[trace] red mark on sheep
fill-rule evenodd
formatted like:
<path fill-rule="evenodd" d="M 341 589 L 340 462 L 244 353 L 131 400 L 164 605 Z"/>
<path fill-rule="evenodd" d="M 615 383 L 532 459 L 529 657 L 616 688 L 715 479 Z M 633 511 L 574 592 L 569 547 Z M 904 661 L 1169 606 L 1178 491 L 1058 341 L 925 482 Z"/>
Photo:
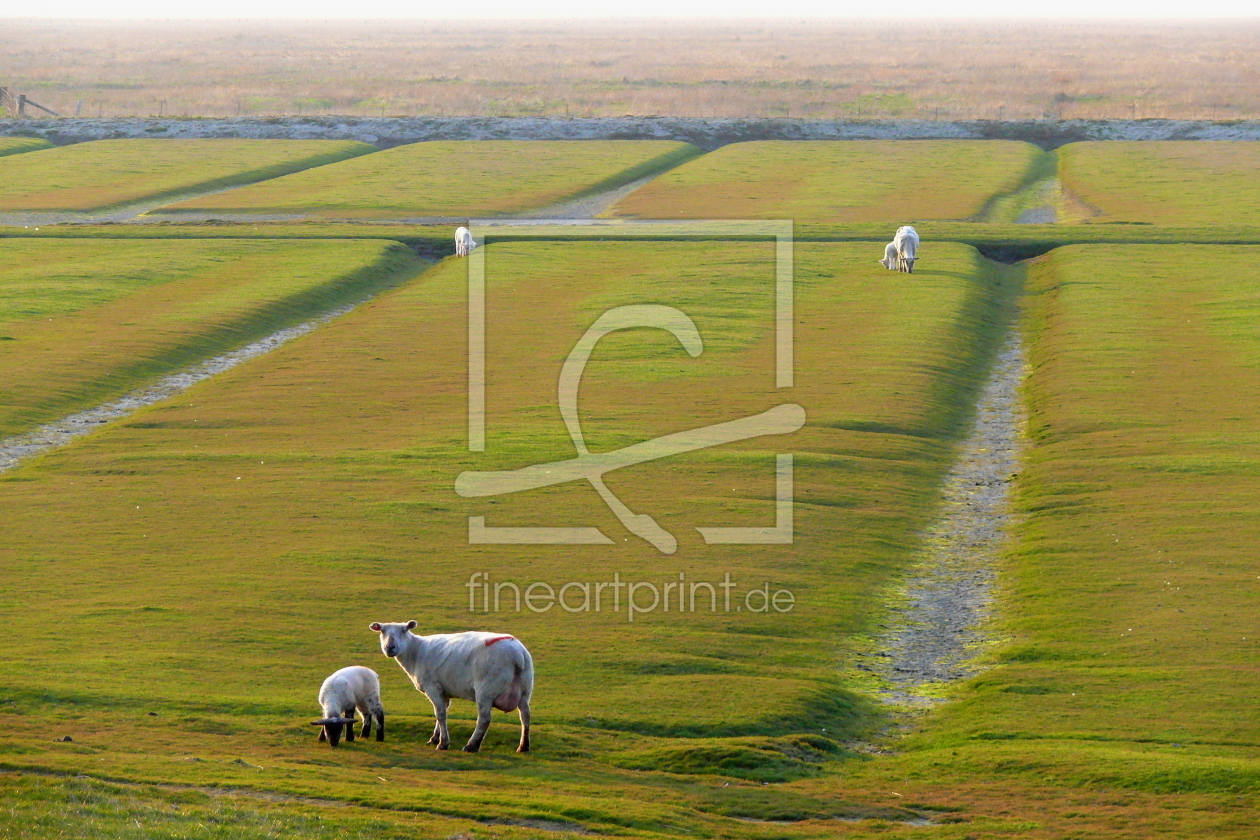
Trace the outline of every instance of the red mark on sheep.
<path fill-rule="evenodd" d="M 485 646 L 489 647 L 497 642 L 505 640 L 514 640 L 516 637 L 509 635 L 500 636 L 494 637 L 485 641 Z"/>

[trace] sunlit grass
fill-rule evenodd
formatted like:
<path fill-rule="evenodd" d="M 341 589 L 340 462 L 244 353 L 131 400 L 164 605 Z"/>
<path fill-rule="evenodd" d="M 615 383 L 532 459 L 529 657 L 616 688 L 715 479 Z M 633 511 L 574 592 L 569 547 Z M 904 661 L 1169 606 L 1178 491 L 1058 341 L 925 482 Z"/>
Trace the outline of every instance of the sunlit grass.
<path fill-rule="evenodd" d="M 1089 220 L 1095 223 L 1118 222 L 1186 226 L 1206 226 L 1254 224 L 1260 216 L 1260 194 L 1254 187 L 1260 177 L 1260 141 L 1170 142 L 1093 142 L 1068 144 L 1058 151 L 1063 185 L 1098 214 Z"/>
<path fill-rule="evenodd" d="M 418 261 L 403 245 L 383 242 L 323 241 L 300 243 L 273 240 L 176 242 L 156 241 L 10 240 L 4 248 L 9 259 L 0 268 L 0 437 L 11 435 L 101 402 L 173 370 L 243 344 L 399 281 Z"/>
<path fill-rule="evenodd" d="M 498 215 L 543 207 L 562 200 L 621 185 L 682 162 L 700 152 L 691 145 L 669 141 L 439 141 L 397 147 L 372 156 L 290 176 L 259 185 L 177 204 L 163 212 L 192 212 L 308 214 L 324 218 L 394 218 Z"/>
<path fill-rule="evenodd" d="M 471 455 L 465 442 L 464 260 L 451 260 L 311 335 L 0 479 L 1 561 L 15 572 L 0 583 L 0 622 L 27 627 L 0 654 L 0 760 L 6 765 L 155 783 L 233 786 L 480 820 L 546 820 L 584 824 L 601 831 L 761 835 L 752 819 L 906 818 L 908 811 L 855 796 L 766 789 L 761 781 L 806 780 L 858 761 L 842 743 L 871 733 L 884 714 L 840 669 L 881 612 L 877 595 L 908 561 L 997 333 L 1005 276 L 964 246 L 935 244 L 912 280 L 887 274 L 870 256 L 872 245 L 802 245 L 797 250 L 796 387 L 774 388 L 773 249 L 769 243 L 586 243 L 492 243 L 488 248 L 488 453 Z M 580 402 L 589 441 L 595 449 L 747 415 L 790 400 L 805 406 L 810 424 L 791 438 L 757 440 L 610 474 L 613 491 L 679 536 L 679 553 L 665 556 L 626 532 L 588 487 L 570 486 L 495 500 L 458 498 L 452 486 L 458 471 L 540 462 L 574 453 L 554 408 L 556 374 L 572 342 L 604 308 L 646 297 L 691 312 L 708 346 L 696 360 L 638 330 L 611 337 L 590 362 Z M 429 631 L 487 628 L 519 635 L 534 652 L 537 672 L 535 753 L 513 754 L 514 721 L 498 714 L 483 755 L 439 754 L 424 745 L 432 713 L 393 663 L 382 657 L 367 622 L 410 618 Z M 742 593 L 765 582 L 794 591 L 798 608 L 780 615 L 705 609 L 627 617 L 626 608 L 590 613 L 469 610 L 465 582 L 474 570 L 500 581 L 637 580 L 736 580 Z M 352 662 L 381 672 L 390 737 L 332 752 L 316 743 L 307 721 L 322 677 Z M 706 546 L 694 527 L 773 523 L 773 454 L 796 451 L 794 545 Z M 616 546 L 469 546 L 469 515 L 487 515 L 490 524 L 595 524 Z M 456 740 L 469 732 L 470 704 L 451 707 Z"/>
<path fill-rule="evenodd" d="M 932 219 L 967 219 L 980 213 L 992 198 L 1021 186 L 1042 154 L 1031 144 L 1014 142 L 936 140 L 932 141 L 764 141 L 728 145 L 666 173 L 619 201 L 607 215 L 641 218 L 732 218 L 787 219 L 808 223 L 883 222 L 890 225 L 889 239 L 898 225 Z"/>
<path fill-rule="evenodd" d="M 136 202 L 239 185 L 341 160 L 373 151 L 373 146 L 352 141 L 131 139 L 98 141 L 48 149 L 0 159 L 0 212 L 100 210 Z"/>

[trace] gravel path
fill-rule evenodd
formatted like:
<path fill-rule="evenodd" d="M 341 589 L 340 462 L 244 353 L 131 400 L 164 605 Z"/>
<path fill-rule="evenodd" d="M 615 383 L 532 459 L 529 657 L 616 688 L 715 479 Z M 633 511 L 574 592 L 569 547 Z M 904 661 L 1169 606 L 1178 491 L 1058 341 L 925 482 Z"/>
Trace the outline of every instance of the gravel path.
<path fill-rule="evenodd" d="M 68 444 L 77 438 L 92 433 L 105 424 L 128 416 L 140 409 L 171 397 L 202 381 L 228 370 L 246 361 L 271 351 L 291 340 L 308 333 L 355 308 L 357 303 L 344 305 L 298 325 L 280 330 L 256 342 L 197 364 L 181 372 L 167 376 L 150 385 L 135 390 L 117 399 L 39 427 L 28 433 L 0 440 L 0 473 L 13 469 L 27 459 Z"/>
<path fill-rule="evenodd" d="M 1024 348 L 1014 333 L 1003 347 L 980 397 L 976 420 L 945 483 L 940 517 L 926 533 L 922 557 L 905 589 L 905 604 L 899 609 L 871 667 L 895 688 L 888 700 L 900 703 L 928 702 L 911 692 L 926 685 L 956 680 L 971 674 L 966 662 L 985 639 L 982 623 L 989 608 L 997 558 L 1011 520 L 1010 497 L 1013 480 L 1019 469 L 1020 448 L 1026 418 L 1018 390 L 1025 371 Z"/>

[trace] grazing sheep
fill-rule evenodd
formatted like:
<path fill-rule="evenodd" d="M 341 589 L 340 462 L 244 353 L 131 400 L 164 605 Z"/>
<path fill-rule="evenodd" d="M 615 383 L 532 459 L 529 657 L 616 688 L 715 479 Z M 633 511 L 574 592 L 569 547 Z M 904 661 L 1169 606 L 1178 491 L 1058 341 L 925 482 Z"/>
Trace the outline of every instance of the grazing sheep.
<path fill-rule="evenodd" d="M 917 259 L 917 249 L 920 242 L 918 234 L 912 226 L 902 226 L 897 231 L 892 244 L 896 247 L 898 256 L 897 263 L 898 270 L 908 273 L 913 273 L 914 265 Z"/>
<path fill-rule="evenodd" d="M 477 245 L 472 236 L 468 228 L 462 226 L 456 229 L 455 236 L 456 256 L 467 256 Z"/>
<path fill-rule="evenodd" d="M 428 743 L 435 744 L 440 751 L 448 749 L 450 740 L 446 716 L 450 699 L 457 698 L 475 702 L 478 710 L 476 729 L 463 749 L 468 752 L 478 752 L 489 727 L 492 709 L 519 711 L 521 730 L 518 752 L 529 752 L 530 706 L 534 678 L 532 658 L 525 646 L 513 636 L 481 632 L 423 636 L 409 632 L 418 624 L 413 620 L 405 623 L 372 623 L 368 627 L 379 634 L 383 653 L 397 661 L 415 685 L 431 701 L 436 719 L 435 730 Z"/>
<path fill-rule="evenodd" d="M 383 741 L 385 732 L 384 713 L 380 698 L 379 676 L 372 670 L 362 666 L 351 666 L 337 671 L 324 680 L 319 693 L 319 702 L 325 717 L 311 724 L 322 727 L 318 741 L 328 741 L 334 749 L 340 740 L 343 726 L 346 726 L 346 741 L 352 743 L 355 739 L 354 726 L 356 709 L 363 715 L 361 737 L 366 738 L 371 734 L 373 715 L 377 722 L 376 741 Z"/>
<path fill-rule="evenodd" d="M 891 270 L 898 268 L 898 261 L 899 255 L 897 250 L 897 246 L 895 242 L 891 242 L 886 245 L 885 249 L 884 258 L 879 261 L 886 269 Z"/>

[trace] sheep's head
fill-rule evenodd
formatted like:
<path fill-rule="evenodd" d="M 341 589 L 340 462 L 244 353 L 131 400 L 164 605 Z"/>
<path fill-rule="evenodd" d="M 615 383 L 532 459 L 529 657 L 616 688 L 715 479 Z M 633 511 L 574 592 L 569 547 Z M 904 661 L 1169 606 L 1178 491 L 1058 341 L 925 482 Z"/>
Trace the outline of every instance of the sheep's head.
<path fill-rule="evenodd" d="M 369 629 L 380 634 L 381 651 L 388 657 L 396 657 L 406 637 L 417 625 L 416 621 L 412 620 L 404 623 L 384 623 L 374 622 L 369 625 Z"/>
<path fill-rule="evenodd" d="M 324 735 L 331 747 L 336 748 L 342 736 L 343 727 L 354 725 L 354 718 L 336 717 L 330 717 L 319 720 L 310 722 L 314 725 L 323 727 Z"/>

